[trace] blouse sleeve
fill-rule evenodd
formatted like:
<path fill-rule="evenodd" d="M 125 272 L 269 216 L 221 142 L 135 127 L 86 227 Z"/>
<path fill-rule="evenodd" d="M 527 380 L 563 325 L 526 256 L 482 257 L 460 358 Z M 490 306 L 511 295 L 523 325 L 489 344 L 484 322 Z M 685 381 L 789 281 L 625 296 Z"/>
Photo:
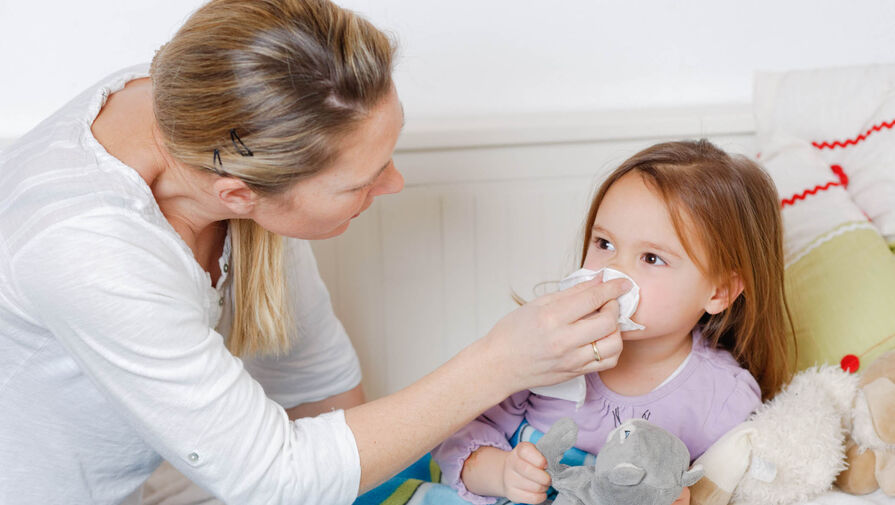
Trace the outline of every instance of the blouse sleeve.
<path fill-rule="evenodd" d="M 762 403 L 760 388 L 753 376 L 746 369 L 738 368 L 732 377 L 725 381 L 718 380 L 719 383 L 725 383 L 729 386 L 725 394 L 719 397 L 719 401 L 714 405 L 708 417 L 710 421 L 705 423 L 705 435 L 702 441 L 702 446 L 692 448 L 691 458 L 694 460 L 725 434 L 748 419 L 749 417 Z"/>
<path fill-rule="evenodd" d="M 342 324 L 335 316 L 328 291 L 319 274 L 316 261 L 309 242 L 303 240 L 287 239 L 286 248 L 286 272 L 294 334 L 292 350 L 284 356 L 252 357 L 244 360 L 246 369 L 263 387 L 268 396 L 285 407 L 290 408 L 300 404 L 317 401 L 348 391 L 360 384 L 361 371 L 357 355 Z"/>
<path fill-rule="evenodd" d="M 341 411 L 290 422 L 283 408 L 265 396 L 261 387 L 226 349 L 221 335 L 210 328 L 208 304 L 217 302 L 206 290 L 211 289 L 185 245 L 170 233 L 137 217 L 99 213 L 72 217 L 45 230 L 25 244 L 11 259 L 15 288 L 35 323 L 48 329 L 70 353 L 86 375 L 133 426 L 144 441 L 189 478 L 228 503 L 273 503 L 348 504 L 357 496 L 360 477 L 360 463 L 356 443 Z"/>
<path fill-rule="evenodd" d="M 496 503 L 496 498 L 477 495 L 467 490 L 461 479 L 462 468 L 467 458 L 480 447 L 488 446 L 507 451 L 512 450 L 509 440 L 523 420 L 528 403 L 530 391 L 522 391 L 512 395 L 499 404 L 491 408 L 443 442 L 432 451 L 432 456 L 442 469 L 442 482 L 456 489 L 461 497 L 474 504 L 483 505 Z"/>

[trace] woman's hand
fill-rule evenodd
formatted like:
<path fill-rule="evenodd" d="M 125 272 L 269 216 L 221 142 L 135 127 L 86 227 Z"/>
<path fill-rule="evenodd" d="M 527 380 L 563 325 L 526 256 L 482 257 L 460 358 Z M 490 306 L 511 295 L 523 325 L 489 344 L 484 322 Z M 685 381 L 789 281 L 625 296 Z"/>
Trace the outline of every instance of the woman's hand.
<path fill-rule="evenodd" d="M 504 462 L 502 474 L 502 485 L 503 491 L 502 495 L 514 503 L 522 503 L 539 504 L 547 499 L 546 493 L 551 483 L 551 478 L 545 470 L 547 463 L 546 459 L 531 442 L 520 442 L 511 452 L 507 453 Z"/>
<path fill-rule="evenodd" d="M 539 297 L 502 318 L 481 343 L 492 353 L 503 377 L 508 377 L 507 394 L 533 387 L 554 384 L 584 374 L 604 370 L 615 366 L 623 345 L 618 328 L 619 307 L 616 299 L 632 287 L 627 279 L 616 279 L 605 282 L 595 279 L 575 286 L 569 289 Z M 600 359 L 597 359 L 591 342 L 595 342 Z"/>

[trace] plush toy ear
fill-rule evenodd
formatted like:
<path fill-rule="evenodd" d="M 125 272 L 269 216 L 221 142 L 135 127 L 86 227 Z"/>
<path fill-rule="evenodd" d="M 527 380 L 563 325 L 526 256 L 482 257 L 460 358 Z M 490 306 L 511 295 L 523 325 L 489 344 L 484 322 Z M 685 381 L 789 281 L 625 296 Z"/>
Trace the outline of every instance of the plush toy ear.
<path fill-rule="evenodd" d="M 696 463 L 692 468 L 688 470 L 683 472 L 682 477 L 682 485 L 685 487 L 689 487 L 693 485 L 703 477 L 704 471 L 702 465 Z"/>
<path fill-rule="evenodd" d="M 645 470 L 630 463 L 620 463 L 613 468 L 609 474 L 609 480 L 614 484 L 622 486 L 633 486 L 639 483 L 644 477 L 646 473 Z"/>
<path fill-rule="evenodd" d="M 865 495 L 877 490 L 880 486 L 875 474 L 876 458 L 874 451 L 861 449 L 851 436 L 846 436 L 846 457 L 845 462 L 847 466 L 836 478 L 835 484 L 840 490 L 853 495 Z"/>
<path fill-rule="evenodd" d="M 895 496 L 895 453 L 890 452 L 878 452 L 875 469 L 875 475 L 880 486 L 884 493 L 890 496 Z"/>
<path fill-rule="evenodd" d="M 895 417 L 895 383 L 886 377 L 881 377 L 864 386 L 864 392 L 868 408 L 870 412 L 874 427 L 880 439 L 889 444 L 895 443 L 895 425 L 892 421 Z"/>
<path fill-rule="evenodd" d="M 535 445 L 548 461 L 548 472 L 558 472 L 561 468 L 559 465 L 564 453 L 574 445 L 577 439 L 578 428 L 574 421 L 570 418 L 562 418 L 554 423 L 545 435 L 540 438 Z"/>
<path fill-rule="evenodd" d="M 701 456 L 697 460 L 696 464 L 704 468 L 705 477 L 697 481 L 691 490 L 691 505 L 726 505 L 730 502 L 734 491 L 745 474 L 750 464 L 752 452 L 752 438 L 757 432 L 752 422 L 745 421 L 720 438 Z"/>

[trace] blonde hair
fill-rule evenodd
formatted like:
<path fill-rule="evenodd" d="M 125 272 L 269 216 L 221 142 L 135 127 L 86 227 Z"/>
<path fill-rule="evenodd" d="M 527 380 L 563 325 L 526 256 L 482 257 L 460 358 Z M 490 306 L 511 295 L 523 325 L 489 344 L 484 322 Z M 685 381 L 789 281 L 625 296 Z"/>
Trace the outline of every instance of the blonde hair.
<path fill-rule="evenodd" d="M 782 228 L 779 200 L 773 180 L 757 165 L 743 156 L 731 156 L 705 140 L 659 143 L 634 155 L 613 171 L 600 187 L 591 205 L 584 230 L 582 265 L 591 240 L 591 232 L 599 206 L 612 184 L 628 173 L 636 172 L 663 197 L 671 215 L 675 230 L 687 253 L 706 276 L 717 282 L 732 283 L 735 275 L 742 283 L 743 291 L 726 310 L 714 315 L 705 314 L 700 323 L 705 338 L 713 345 L 726 348 L 758 381 L 765 399 L 774 395 L 791 377 L 794 369 L 796 344 L 784 325 L 791 322 L 784 292 L 784 270 Z M 705 264 L 699 264 L 698 245 L 705 253 Z"/>
<path fill-rule="evenodd" d="M 261 196 L 279 195 L 294 183 L 330 165 L 339 154 L 340 143 L 392 89 L 392 61 L 395 49 L 393 42 L 363 18 L 326 0 L 213 0 L 197 10 L 155 56 L 150 67 L 155 117 L 168 151 L 179 162 L 223 176 L 236 177 Z M 282 238 L 247 220 L 230 220 L 235 307 L 228 347 L 236 355 L 286 352 L 290 347 Z"/>

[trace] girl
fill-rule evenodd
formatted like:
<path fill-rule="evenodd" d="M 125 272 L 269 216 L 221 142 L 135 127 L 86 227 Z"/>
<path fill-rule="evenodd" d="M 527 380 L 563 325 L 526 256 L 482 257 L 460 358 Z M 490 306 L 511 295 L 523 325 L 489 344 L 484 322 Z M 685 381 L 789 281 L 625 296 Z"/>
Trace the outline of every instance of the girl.
<path fill-rule="evenodd" d="M 681 438 L 694 460 L 727 431 L 743 421 L 763 400 L 771 396 L 791 376 L 791 351 L 784 328 L 786 312 L 783 288 L 782 228 L 775 185 L 763 170 L 744 157 L 730 156 L 705 140 L 657 144 L 629 158 L 604 181 L 591 205 L 585 227 L 581 266 L 594 271 L 608 266 L 627 274 L 641 287 L 639 306 L 632 319 L 646 329 L 622 332 L 623 348 L 615 367 L 586 375 L 587 393 L 582 408 L 569 401 L 541 396 L 528 391 L 518 392 L 486 412 L 435 449 L 432 454 L 444 472 L 443 480 L 474 504 L 488 504 L 500 495 L 516 502 L 539 503 L 545 499 L 550 482 L 544 458 L 531 443 L 517 440 L 535 440 L 561 417 L 572 417 L 579 427 L 577 449 L 596 455 L 611 430 L 629 418 L 645 418 Z M 689 501 L 686 488 L 679 501 Z M 594 353 L 597 360 L 599 348 L 596 340 Z"/>

